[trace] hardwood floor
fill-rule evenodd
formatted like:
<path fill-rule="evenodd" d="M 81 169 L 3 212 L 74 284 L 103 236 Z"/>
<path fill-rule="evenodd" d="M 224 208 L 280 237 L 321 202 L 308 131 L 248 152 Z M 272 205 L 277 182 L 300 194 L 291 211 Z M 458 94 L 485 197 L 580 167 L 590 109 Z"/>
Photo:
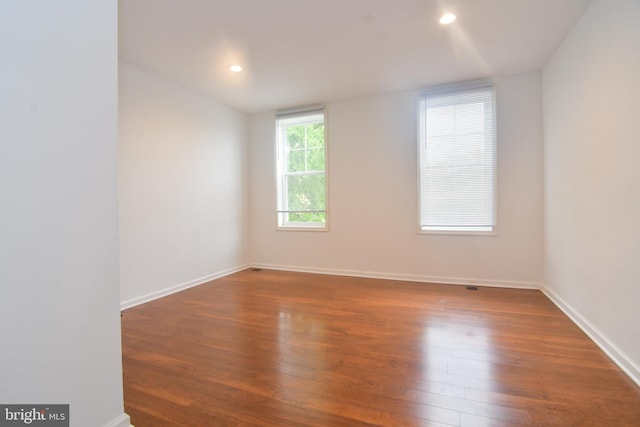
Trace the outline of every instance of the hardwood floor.
<path fill-rule="evenodd" d="M 122 312 L 125 409 L 136 427 L 181 426 L 470 426 L 640 426 L 640 390 L 574 324 L 539 291 L 487 288 L 468 290 L 463 286 L 429 284 L 261 270 L 247 270 Z"/>

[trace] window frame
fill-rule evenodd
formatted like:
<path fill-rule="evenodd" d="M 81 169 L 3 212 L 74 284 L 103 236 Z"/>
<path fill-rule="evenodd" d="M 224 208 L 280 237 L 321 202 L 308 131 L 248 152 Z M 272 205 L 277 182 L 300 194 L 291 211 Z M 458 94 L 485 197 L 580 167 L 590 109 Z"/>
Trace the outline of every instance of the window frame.
<path fill-rule="evenodd" d="M 492 80 L 474 80 L 426 88 L 420 92 L 416 103 L 417 109 L 416 115 L 417 119 L 417 195 L 418 199 L 417 208 L 417 233 L 423 235 L 482 236 L 498 236 L 498 150 L 497 117 L 498 112 L 496 86 Z M 427 97 L 432 96 L 452 95 L 480 89 L 490 89 L 492 98 L 491 125 L 493 153 L 492 160 L 492 172 L 493 182 L 492 195 L 493 223 L 490 230 L 481 230 L 474 227 L 453 229 L 428 229 L 422 226 L 422 161 L 421 157 L 422 147 L 426 142 L 426 111 L 423 119 L 421 104 Z"/>
<path fill-rule="evenodd" d="M 287 231 L 329 231 L 329 200 L 328 167 L 327 118 L 326 109 L 322 106 L 313 106 L 311 107 L 281 111 L 276 114 L 275 121 L 275 146 L 276 178 L 276 230 Z M 324 171 L 287 172 L 288 162 L 286 147 L 286 138 L 283 133 L 285 128 L 280 121 L 294 121 L 289 125 L 318 123 L 313 117 L 321 115 L 324 129 Z M 324 209 L 316 212 L 325 212 L 325 222 L 317 222 L 286 221 L 287 212 L 293 212 L 288 209 L 287 176 L 311 176 L 313 175 L 324 175 Z"/>

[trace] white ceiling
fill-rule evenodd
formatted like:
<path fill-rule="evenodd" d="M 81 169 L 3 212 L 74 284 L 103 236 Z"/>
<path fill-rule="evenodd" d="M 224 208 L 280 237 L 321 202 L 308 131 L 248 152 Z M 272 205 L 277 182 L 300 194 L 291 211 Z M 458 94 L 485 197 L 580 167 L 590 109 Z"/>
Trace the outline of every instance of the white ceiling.
<path fill-rule="evenodd" d="M 249 113 L 318 103 L 384 92 L 417 88 L 429 85 L 541 69 L 587 6 L 590 0 L 185 0 L 120 0 L 119 33 L 119 55 L 121 60 L 202 93 L 239 110 Z M 453 11 L 459 17 L 451 26 L 441 26 L 437 20 L 444 11 Z M 245 68 L 241 74 L 231 73 L 227 68 L 236 62 Z"/>

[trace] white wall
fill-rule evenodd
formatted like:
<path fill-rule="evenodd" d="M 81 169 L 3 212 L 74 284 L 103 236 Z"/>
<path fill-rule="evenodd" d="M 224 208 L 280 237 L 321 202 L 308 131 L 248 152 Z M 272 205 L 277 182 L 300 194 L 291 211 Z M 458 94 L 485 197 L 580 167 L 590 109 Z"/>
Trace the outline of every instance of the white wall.
<path fill-rule="evenodd" d="M 119 96 L 119 170 L 121 297 L 124 306 L 128 306 L 241 268 L 248 262 L 247 129 L 247 117 L 225 106 L 125 63 L 120 65 Z"/>
<path fill-rule="evenodd" d="M 396 93 L 327 104 L 329 203 L 329 232 L 275 231 L 276 194 L 274 164 L 274 113 L 258 114 L 250 117 L 250 134 L 252 262 L 260 266 L 374 276 L 461 283 L 470 282 L 504 285 L 537 287 L 542 282 L 542 130 L 541 77 L 539 71 L 497 79 L 498 129 L 498 237 L 417 235 L 417 94 L 413 92 Z"/>
<path fill-rule="evenodd" d="M 548 291 L 619 363 L 640 383 L 640 228 L 637 223 L 640 216 L 640 118 L 638 104 L 640 93 L 640 2 L 636 0 L 595 0 L 544 69 L 546 276 Z"/>
<path fill-rule="evenodd" d="M 0 1 L 0 194 L 0 389 L 0 402 L 24 404 L 70 403 L 71 426 L 129 426 L 129 419 L 123 411 L 118 276 L 117 190 L 117 3 L 109 0 L 41 1 Z"/>

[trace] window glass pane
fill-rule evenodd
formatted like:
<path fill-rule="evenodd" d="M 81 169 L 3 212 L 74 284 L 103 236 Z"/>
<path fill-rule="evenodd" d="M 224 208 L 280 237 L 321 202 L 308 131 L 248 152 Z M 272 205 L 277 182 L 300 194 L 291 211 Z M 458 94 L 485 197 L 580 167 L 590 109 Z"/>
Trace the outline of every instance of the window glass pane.
<path fill-rule="evenodd" d="M 303 125 L 294 125 L 286 127 L 288 160 L 288 172 L 313 171 L 322 171 L 325 169 L 324 136 L 324 123 L 312 123 Z"/>
<path fill-rule="evenodd" d="M 323 147 L 318 148 L 314 148 L 307 150 L 307 159 L 308 171 L 324 171 L 325 167 L 325 151 Z"/>
<path fill-rule="evenodd" d="M 325 141 L 324 127 L 324 123 L 318 122 L 307 125 L 307 145 L 309 148 L 314 147 L 318 147 L 323 148 Z"/>
<path fill-rule="evenodd" d="M 325 178 L 324 174 L 313 174 L 311 175 L 295 175 L 287 177 L 288 211 L 300 210 L 325 210 Z"/>
<path fill-rule="evenodd" d="M 286 141 L 288 150 L 292 150 L 304 148 L 304 143 L 305 125 L 291 125 L 286 127 Z"/>
<path fill-rule="evenodd" d="M 297 150 L 289 152 L 287 161 L 288 165 L 288 172 L 302 172 L 306 171 L 305 162 L 305 156 L 306 150 L 302 149 Z"/>
<path fill-rule="evenodd" d="M 287 222 L 315 223 L 326 223 L 326 212 L 306 212 L 304 213 L 287 213 L 288 217 Z"/>

